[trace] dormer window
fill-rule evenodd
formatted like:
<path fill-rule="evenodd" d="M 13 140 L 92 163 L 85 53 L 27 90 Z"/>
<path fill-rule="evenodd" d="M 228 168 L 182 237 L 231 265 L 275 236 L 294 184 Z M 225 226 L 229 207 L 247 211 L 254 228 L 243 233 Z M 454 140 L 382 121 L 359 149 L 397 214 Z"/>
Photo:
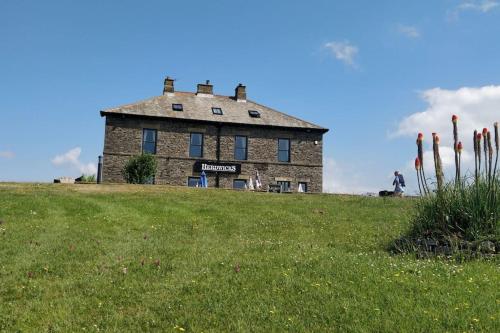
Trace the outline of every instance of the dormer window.
<path fill-rule="evenodd" d="M 259 111 L 253 110 L 249 110 L 248 112 L 250 117 L 255 118 L 260 118 L 260 116 L 261 116 Z"/>
<path fill-rule="evenodd" d="M 213 107 L 212 109 L 212 113 L 215 115 L 223 115 L 223 113 L 222 109 L 217 107 Z"/>
<path fill-rule="evenodd" d="M 183 111 L 183 105 L 181 104 L 172 104 L 172 109 L 173 111 L 177 111 L 179 112 Z"/>

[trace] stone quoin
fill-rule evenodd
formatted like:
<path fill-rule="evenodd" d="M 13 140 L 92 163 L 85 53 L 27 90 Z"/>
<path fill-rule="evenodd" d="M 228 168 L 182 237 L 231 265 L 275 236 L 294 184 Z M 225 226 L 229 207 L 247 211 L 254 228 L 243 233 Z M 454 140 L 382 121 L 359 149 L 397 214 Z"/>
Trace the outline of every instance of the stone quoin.
<path fill-rule="evenodd" d="M 158 166 L 154 180 L 155 184 L 183 185 L 194 186 L 203 170 L 207 173 L 209 187 L 232 188 L 243 188 L 251 177 L 254 183 L 257 171 L 264 190 L 270 185 L 280 184 L 284 191 L 297 191 L 300 185 L 307 192 L 322 192 L 322 166 L 323 135 L 328 129 L 280 112 L 247 99 L 246 87 L 241 83 L 236 86 L 234 96 L 215 95 L 210 80 L 198 85 L 196 93 L 175 91 L 173 78 L 167 77 L 164 84 L 163 95 L 123 106 L 102 110 L 100 115 L 106 118 L 103 157 L 102 182 L 119 183 L 125 182 L 122 173 L 123 167 L 130 158 L 146 152 L 156 155 Z"/>

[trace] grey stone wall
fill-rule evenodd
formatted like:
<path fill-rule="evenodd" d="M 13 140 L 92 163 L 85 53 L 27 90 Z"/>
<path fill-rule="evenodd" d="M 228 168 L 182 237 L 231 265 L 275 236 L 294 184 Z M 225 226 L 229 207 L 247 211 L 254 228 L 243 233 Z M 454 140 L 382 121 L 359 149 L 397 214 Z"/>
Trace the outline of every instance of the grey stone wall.
<path fill-rule="evenodd" d="M 241 175 L 220 174 L 220 187 L 232 188 L 234 179 L 255 179 L 256 170 L 259 171 L 264 188 L 278 180 L 286 180 L 291 182 L 292 191 L 296 191 L 299 181 L 308 182 L 309 192 L 322 192 L 322 134 L 314 131 L 308 132 L 301 130 L 286 130 L 271 128 L 222 125 L 221 129 L 220 150 L 220 162 L 236 162 L 242 165 Z M 210 124 L 192 123 L 166 119 L 154 119 L 134 117 L 106 116 L 106 123 L 104 148 L 103 181 L 117 183 L 124 182 L 121 170 L 130 157 L 141 154 L 142 148 L 142 132 L 144 128 L 157 129 L 157 153 L 158 169 L 155 179 L 156 184 L 186 185 L 189 176 L 198 176 L 193 171 L 193 163 L 198 159 L 216 160 L 217 126 Z M 189 158 L 190 132 L 199 132 L 204 134 L 203 158 Z M 248 137 L 248 161 L 234 161 L 234 147 L 235 135 L 243 135 Z M 291 143 L 291 163 L 278 163 L 278 138 L 289 138 Z M 215 186 L 215 175 L 208 174 L 209 186 Z"/>

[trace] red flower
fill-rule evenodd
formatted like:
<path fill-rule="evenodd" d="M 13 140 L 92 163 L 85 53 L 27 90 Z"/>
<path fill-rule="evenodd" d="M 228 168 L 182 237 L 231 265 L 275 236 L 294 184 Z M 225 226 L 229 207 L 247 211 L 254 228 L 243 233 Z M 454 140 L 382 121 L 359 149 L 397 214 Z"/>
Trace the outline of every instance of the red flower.
<path fill-rule="evenodd" d="M 488 129 L 487 128 L 483 128 L 482 132 L 484 137 L 485 135 L 486 137 L 487 132 L 488 134 Z"/>
<path fill-rule="evenodd" d="M 421 168 L 420 158 L 419 160 L 418 156 L 415 160 L 415 169 L 418 170 Z"/>
<path fill-rule="evenodd" d="M 422 141 L 424 137 L 422 133 L 418 133 L 417 141 L 418 139 L 418 141 Z"/>
<path fill-rule="evenodd" d="M 454 115 L 452 115 L 452 122 L 455 123 L 458 121 L 458 116 Z"/>
<path fill-rule="evenodd" d="M 477 133 L 476 139 L 480 141 L 482 137 L 481 133 Z"/>
<path fill-rule="evenodd" d="M 458 145 L 457 148 L 459 153 L 461 153 L 463 149 L 463 146 L 461 140 L 459 143 L 458 141 Z"/>

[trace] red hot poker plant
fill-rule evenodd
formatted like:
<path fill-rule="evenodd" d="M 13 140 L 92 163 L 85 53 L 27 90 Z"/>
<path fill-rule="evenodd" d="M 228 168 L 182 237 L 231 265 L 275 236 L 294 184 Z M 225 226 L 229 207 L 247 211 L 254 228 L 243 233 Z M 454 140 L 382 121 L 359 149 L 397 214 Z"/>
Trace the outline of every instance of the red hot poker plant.
<path fill-rule="evenodd" d="M 421 165 L 419 157 L 417 156 L 415 159 L 415 167 L 417 174 L 417 181 L 420 194 L 421 195 L 422 195 L 422 191 L 420 183 L 420 173 Z"/>
<path fill-rule="evenodd" d="M 496 155 L 494 168 L 493 173 L 493 178 L 495 179 L 498 162 L 499 156 L 500 145 L 499 130 L 499 126 L 498 122 L 495 122 L 494 125 L 495 144 Z"/>
<path fill-rule="evenodd" d="M 455 115 L 453 115 L 452 118 L 453 129 L 454 147 L 455 168 L 455 184 L 458 186 L 460 178 L 459 166 L 458 145 L 458 129 L 457 125 L 458 121 L 458 117 Z"/>
<path fill-rule="evenodd" d="M 424 136 L 422 133 L 418 133 L 417 139 L 416 141 L 418 154 L 417 158 L 418 157 L 420 165 L 420 168 L 416 175 L 420 175 L 422 182 L 422 186 L 424 194 L 428 194 L 430 192 L 426 181 L 424 165 L 423 146 L 423 142 Z"/>
<path fill-rule="evenodd" d="M 442 162 L 440 156 L 439 150 L 439 146 L 440 140 L 438 135 L 434 133 L 433 134 L 433 148 L 434 156 L 435 170 L 438 188 L 438 191 L 441 191 L 443 186 L 443 179 Z"/>
<path fill-rule="evenodd" d="M 483 128 L 482 132 L 483 142 L 484 160 L 484 170 L 486 176 L 488 173 L 488 151 L 487 136 L 488 130 L 487 128 Z"/>
<path fill-rule="evenodd" d="M 477 151 L 478 165 L 478 172 L 480 175 L 481 169 L 481 141 L 482 137 L 481 133 L 477 133 L 476 138 Z"/>

